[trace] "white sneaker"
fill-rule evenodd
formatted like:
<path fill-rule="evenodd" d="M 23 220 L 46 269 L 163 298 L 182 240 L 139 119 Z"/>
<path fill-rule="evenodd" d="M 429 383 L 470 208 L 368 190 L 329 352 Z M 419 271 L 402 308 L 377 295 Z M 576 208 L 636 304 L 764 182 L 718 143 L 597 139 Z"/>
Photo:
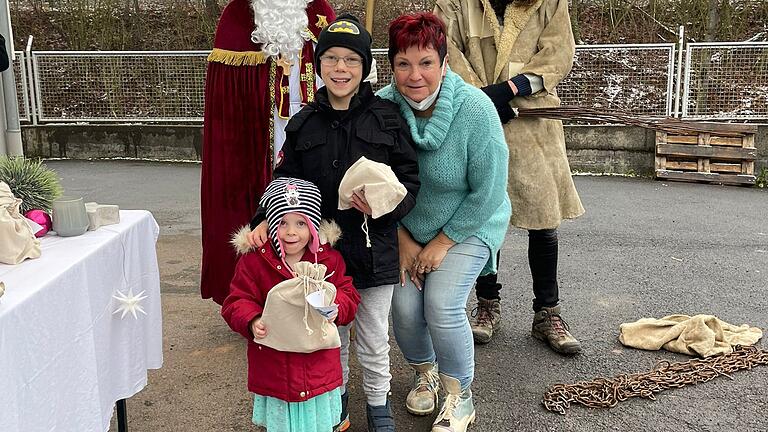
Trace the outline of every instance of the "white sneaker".
<path fill-rule="evenodd" d="M 468 388 L 462 391 L 458 380 L 443 374 L 438 375 L 447 394 L 440 412 L 433 424 L 432 432 L 466 432 L 467 428 L 475 421 L 475 411 L 472 398 L 471 390 Z"/>

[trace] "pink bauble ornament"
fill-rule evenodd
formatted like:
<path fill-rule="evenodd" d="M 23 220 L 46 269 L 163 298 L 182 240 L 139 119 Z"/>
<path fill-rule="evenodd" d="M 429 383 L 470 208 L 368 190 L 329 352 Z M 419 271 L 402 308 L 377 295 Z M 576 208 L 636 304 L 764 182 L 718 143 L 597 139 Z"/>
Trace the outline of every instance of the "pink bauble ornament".
<path fill-rule="evenodd" d="M 42 210 L 33 209 L 25 213 L 24 216 L 40 225 L 44 228 L 36 233 L 35 232 L 35 236 L 39 238 L 45 235 L 51 230 L 52 226 L 52 220 L 49 214 Z"/>

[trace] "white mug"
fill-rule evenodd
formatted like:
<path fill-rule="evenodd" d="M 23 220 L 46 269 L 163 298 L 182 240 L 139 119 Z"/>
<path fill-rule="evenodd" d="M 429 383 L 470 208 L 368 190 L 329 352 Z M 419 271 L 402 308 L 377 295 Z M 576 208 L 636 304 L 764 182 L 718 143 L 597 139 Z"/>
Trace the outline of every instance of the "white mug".
<path fill-rule="evenodd" d="M 52 206 L 52 228 L 60 237 L 77 236 L 82 234 L 87 231 L 89 224 L 89 220 L 84 202 L 82 198 L 63 197 L 53 201 Z"/>

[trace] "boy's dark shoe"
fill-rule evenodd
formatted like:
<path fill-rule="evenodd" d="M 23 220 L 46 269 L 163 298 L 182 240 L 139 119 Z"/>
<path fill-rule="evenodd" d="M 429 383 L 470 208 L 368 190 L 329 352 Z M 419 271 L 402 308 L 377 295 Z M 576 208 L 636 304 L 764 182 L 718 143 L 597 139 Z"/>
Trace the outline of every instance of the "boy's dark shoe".
<path fill-rule="evenodd" d="M 395 432 L 395 425 L 394 420 L 390 406 L 390 402 L 388 398 L 386 404 L 381 406 L 376 406 L 366 405 L 366 409 L 368 424 L 368 432 Z"/>

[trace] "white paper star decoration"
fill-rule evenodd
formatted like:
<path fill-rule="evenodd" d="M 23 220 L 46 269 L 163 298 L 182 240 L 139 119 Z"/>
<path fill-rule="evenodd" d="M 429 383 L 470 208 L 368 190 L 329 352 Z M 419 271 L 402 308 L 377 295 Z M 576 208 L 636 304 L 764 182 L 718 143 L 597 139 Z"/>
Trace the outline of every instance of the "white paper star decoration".
<path fill-rule="evenodd" d="M 128 291 L 127 295 L 119 291 L 118 290 L 117 295 L 113 295 L 113 298 L 117 300 L 120 304 L 113 314 L 116 314 L 122 312 L 121 319 L 122 319 L 130 312 L 136 320 L 137 318 L 138 320 L 137 311 L 145 315 L 147 315 L 139 303 L 146 298 L 145 291 L 141 291 L 138 295 L 133 295 L 132 288 Z"/>

